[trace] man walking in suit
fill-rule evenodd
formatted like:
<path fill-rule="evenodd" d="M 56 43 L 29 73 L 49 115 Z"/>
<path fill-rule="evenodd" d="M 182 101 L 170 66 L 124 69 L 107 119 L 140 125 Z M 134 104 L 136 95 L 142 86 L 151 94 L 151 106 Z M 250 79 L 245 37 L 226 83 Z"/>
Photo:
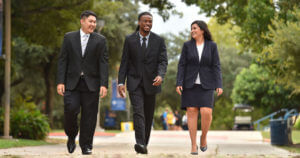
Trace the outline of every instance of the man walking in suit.
<path fill-rule="evenodd" d="M 105 37 L 99 34 L 93 32 L 96 26 L 96 19 L 97 17 L 95 13 L 91 11 L 84 11 L 80 17 L 81 28 L 79 31 L 71 32 L 65 34 L 58 62 L 57 85 L 57 93 L 62 96 L 64 96 L 64 126 L 65 132 L 68 137 L 67 146 L 69 153 L 73 153 L 76 146 L 75 141 L 78 131 L 77 116 L 81 109 L 80 132 L 79 143 L 84 155 L 92 153 L 93 142 L 93 138 L 95 130 L 98 109 L 99 91 L 102 99 L 107 95 L 108 79 L 108 55 Z"/>
<path fill-rule="evenodd" d="M 125 40 L 120 68 L 118 78 L 118 90 L 121 96 L 125 98 L 125 81 L 127 77 L 127 88 L 129 92 L 130 99 L 133 109 L 133 114 L 135 134 L 136 143 L 134 147 L 137 153 L 147 154 L 147 146 L 149 142 L 150 135 L 155 105 L 155 95 L 161 91 L 161 84 L 167 69 L 168 60 L 167 59 L 166 47 L 163 39 L 156 34 L 150 31 L 152 27 L 152 15 L 148 12 L 144 12 L 138 15 L 138 29 L 132 34 L 127 36 Z"/>

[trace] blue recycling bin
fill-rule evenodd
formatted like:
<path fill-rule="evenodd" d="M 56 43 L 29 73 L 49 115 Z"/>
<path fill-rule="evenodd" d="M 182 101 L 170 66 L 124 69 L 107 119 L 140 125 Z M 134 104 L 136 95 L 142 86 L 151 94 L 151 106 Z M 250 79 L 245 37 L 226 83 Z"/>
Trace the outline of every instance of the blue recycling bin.
<path fill-rule="evenodd" d="M 274 119 L 270 120 L 270 132 L 271 144 L 274 145 L 288 145 L 289 141 L 288 143 L 288 123 L 286 119 Z"/>

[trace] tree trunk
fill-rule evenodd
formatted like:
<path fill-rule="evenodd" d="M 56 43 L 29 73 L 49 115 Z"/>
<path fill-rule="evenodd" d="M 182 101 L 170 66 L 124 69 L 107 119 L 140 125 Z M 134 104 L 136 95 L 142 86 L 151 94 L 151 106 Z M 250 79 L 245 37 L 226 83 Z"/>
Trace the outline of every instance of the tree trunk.
<path fill-rule="evenodd" d="M 53 117 L 52 113 L 54 105 L 54 100 L 55 86 L 55 82 L 53 78 L 54 78 L 52 73 L 54 56 L 56 56 L 53 54 L 49 56 L 49 62 L 45 64 L 44 69 L 44 76 L 46 89 L 45 98 L 46 96 L 45 107 L 45 112 L 48 117 L 49 121 L 50 127 L 53 127 Z"/>

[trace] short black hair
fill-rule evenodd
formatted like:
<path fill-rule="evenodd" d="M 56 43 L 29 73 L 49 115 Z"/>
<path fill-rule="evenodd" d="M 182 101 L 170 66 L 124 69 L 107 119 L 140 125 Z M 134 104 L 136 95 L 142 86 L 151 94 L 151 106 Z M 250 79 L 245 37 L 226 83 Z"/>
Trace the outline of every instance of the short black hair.
<path fill-rule="evenodd" d="M 153 17 L 151 13 L 149 12 L 141 12 L 138 16 L 138 21 L 140 21 L 141 17 L 145 15 L 149 15 L 149 16 Z M 139 24 L 136 29 L 136 31 L 139 31 Z"/>
<path fill-rule="evenodd" d="M 142 16 L 147 15 L 151 16 L 152 17 L 153 17 L 151 13 L 149 12 L 143 12 L 138 15 L 138 20 L 140 20 Z"/>
<path fill-rule="evenodd" d="M 80 19 L 86 18 L 90 16 L 93 16 L 97 18 L 97 16 L 94 12 L 89 10 L 86 10 L 82 12 L 80 16 Z"/>

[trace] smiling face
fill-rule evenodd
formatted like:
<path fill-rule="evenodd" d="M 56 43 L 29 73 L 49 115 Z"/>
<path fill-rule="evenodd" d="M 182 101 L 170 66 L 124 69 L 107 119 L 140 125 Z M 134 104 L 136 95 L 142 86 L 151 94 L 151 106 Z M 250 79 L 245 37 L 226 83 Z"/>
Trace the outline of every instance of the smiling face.
<path fill-rule="evenodd" d="M 204 31 L 200 29 L 200 28 L 197 24 L 193 24 L 191 27 L 191 37 L 196 40 L 196 39 L 203 38 L 205 37 L 202 35 L 204 35 Z"/>
<path fill-rule="evenodd" d="M 82 31 L 87 34 L 89 34 L 93 32 L 95 30 L 96 26 L 96 17 L 91 15 L 87 17 L 84 17 L 80 20 L 81 26 Z"/>
<path fill-rule="evenodd" d="M 141 17 L 138 23 L 140 28 L 139 27 L 140 32 L 147 33 L 149 33 L 152 27 L 152 16 L 148 15 L 145 15 L 141 16 Z"/>

